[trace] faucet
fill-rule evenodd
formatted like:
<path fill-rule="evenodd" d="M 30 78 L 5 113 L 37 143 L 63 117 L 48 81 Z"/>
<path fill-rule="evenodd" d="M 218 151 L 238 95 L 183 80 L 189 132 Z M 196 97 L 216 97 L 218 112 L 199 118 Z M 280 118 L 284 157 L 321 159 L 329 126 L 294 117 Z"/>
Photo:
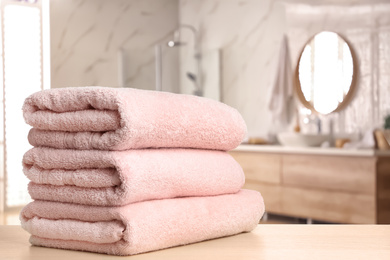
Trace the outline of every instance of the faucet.
<path fill-rule="evenodd" d="M 314 119 L 313 119 L 309 117 L 305 117 L 303 121 L 306 124 L 315 123 L 317 127 L 317 134 L 321 134 L 322 132 L 322 123 L 319 117 L 317 116 L 315 116 Z"/>

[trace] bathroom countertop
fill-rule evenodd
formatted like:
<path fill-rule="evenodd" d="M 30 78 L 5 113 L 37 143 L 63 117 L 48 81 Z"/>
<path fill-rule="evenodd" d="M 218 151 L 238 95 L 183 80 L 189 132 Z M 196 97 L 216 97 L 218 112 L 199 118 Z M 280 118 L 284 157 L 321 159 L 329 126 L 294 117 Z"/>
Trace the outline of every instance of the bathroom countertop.
<path fill-rule="evenodd" d="M 390 259 L 390 225 L 272 225 L 259 225 L 254 231 L 233 236 L 158 251 L 131 256 L 130 260 L 165 259 L 200 259 L 204 260 L 211 259 L 235 260 L 256 259 L 352 259 Z M 64 250 L 31 246 L 28 241 L 30 235 L 19 226 L 0 226 L 0 259 L 5 260 L 50 260 L 54 260 L 125 259 L 120 257 L 93 253 Z"/>
<path fill-rule="evenodd" d="M 390 156 L 390 151 L 384 151 L 373 149 L 360 149 L 362 150 L 354 149 L 347 149 L 333 148 L 335 147 L 330 148 L 312 147 L 292 147 L 277 145 L 261 145 L 241 144 L 236 148 L 231 151 L 257 152 L 276 153 L 304 154 L 332 155 L 349 156 Z"/>

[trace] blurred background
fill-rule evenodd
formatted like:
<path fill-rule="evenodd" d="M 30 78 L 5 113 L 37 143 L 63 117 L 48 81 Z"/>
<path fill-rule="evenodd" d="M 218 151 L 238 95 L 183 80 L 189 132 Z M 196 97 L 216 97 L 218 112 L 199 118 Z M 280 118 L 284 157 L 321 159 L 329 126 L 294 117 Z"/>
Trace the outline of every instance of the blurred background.
<path fill-rule="evenodd" d="M 264 221 L 272 223 L 383 223 L 390 220 L 389 157 L 384 121 L 390 112 L 390 2 L 386 0 L 143 0 L 1 0 L 1 81 L 2 85 L 0 110 L 0 224 L 18 224 L 18 212 L 30 199 L 26 188 L 28 181 L 23 175 L 21 161 L 23 155 L 30 147 L 27 141 L 28 126 L 24 123 L 21 110 L 24 99 L 32 93 L 42 89 L 87 86 L 128 87 L 196 95 L 218 100 L 235 108 L 243 115 L 248 127 L 247 141 L 231 153 L 242 165 L 247 175 L 247 187 L 263 192 L 268 213 Z M 335 149 L 336 141 L 348 143 L 356 150 Z"/>

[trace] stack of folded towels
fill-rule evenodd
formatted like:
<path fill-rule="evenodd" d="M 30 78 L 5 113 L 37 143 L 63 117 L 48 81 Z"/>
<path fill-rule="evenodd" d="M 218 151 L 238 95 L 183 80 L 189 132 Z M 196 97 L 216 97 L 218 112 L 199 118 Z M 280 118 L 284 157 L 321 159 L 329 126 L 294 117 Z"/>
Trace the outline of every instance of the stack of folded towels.
<path fill-rule="evenodd" d="M 26 99 L 23 109 L 26 122 L 32 126 L 28 139 L 34 147 L 24 155 L 23 164 L 25 174 L 31 181 L 28 188 L 33 201 L 23 209 L 20 216 L 23 228 L 31 234 L 30 242 L 34 245 L 67 249 L 88 251 L 118 255 L 131 255 L 250 231 L 255 228 L 264 212 L 263 199 L 258 192 L 241 189 L 245 180 L 242 168 L 226 151 L 235 148 L 242 140 L 246 132 L 246 126 L 240 114 L 234 109 L 221 103 L 204 98 L 160 92 L 120 88 L 87 87 L 54 89 L 35 93 Z"/>

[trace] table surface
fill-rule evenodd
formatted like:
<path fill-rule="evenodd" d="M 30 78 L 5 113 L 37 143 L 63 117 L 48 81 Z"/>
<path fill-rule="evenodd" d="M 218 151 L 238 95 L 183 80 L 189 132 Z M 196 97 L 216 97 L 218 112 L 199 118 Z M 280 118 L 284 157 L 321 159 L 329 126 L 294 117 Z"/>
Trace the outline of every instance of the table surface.
<path fill-rule="evenodd" d="M 210 259 L 298 259 L 361 259 L 367 260 L 390 259 L 390 225 L 259 225 L 254 231 L 237 235 L 153 252 L 132 256 L 131 260 L 146 259 L 157 259 L 161 260 L 168 259 L 199 259 L 203 260 Z M 19 226 L 0 226 L 0 259 L 5 260 L 37 259 L 42 260 L 49 259 L 60 260 L 117 259 L 121 257 L 90 253 L 31 246 L 28 241 L 30 235 Z"/>

